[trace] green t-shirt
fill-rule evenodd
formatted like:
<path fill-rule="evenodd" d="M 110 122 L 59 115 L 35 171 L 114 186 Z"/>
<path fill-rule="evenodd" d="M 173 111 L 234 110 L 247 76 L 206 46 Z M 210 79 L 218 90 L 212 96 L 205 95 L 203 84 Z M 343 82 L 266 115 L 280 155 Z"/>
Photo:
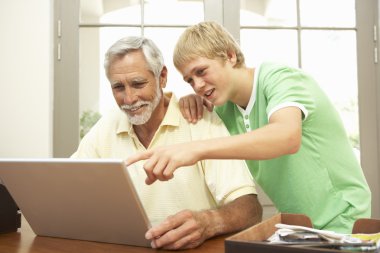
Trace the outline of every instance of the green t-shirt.
<path fill-rule="evenodd" d="M 353 151 L 339 115 L 326 95 L 314 80 L 309 75 L 298 69 L 273 63 L 266 62 L 261 64 L 256 70 L 252 96 L 250 102 L 245 110 L 230 102 L 216 108 L 217 112 L 222 119 L 232 135 L 243 133 L 256 129 L 268 124 L 268 119 L 274 111 L 287 106 L 297 106 L 303 111 L 302 134 L 302 143 L 298 152 L 291 155 L 285 155 L 274 159 L 257 161 L 251 160 L 246 161 L 254 178 L 273 202 L 280 212 L 306 214 L 311 218 L 315 228 L 333 230 L 339 232 L 350 233 L 354 222 L 357 218 L 370 216 L 371 202 L 371 194 L 359 163 Z"/>

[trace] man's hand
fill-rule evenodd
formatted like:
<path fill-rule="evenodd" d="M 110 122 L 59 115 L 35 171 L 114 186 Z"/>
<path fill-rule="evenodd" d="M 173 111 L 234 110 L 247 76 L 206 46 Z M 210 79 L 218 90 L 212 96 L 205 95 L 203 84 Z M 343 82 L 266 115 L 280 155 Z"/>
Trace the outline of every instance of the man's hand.
<path fill-rule="evenodd" d="M 145 183 L 149 185 L 155 182 L 157 179 L 161 181 L 167 181 L 174 177 L 173 173 L 176 169 L 180 167 L 193 165 L 200 160 L 199 151 L 202 149 L 198 146 L 198 142 L 194 142 L 184 143 L 160 147 L 149 150 L 143 151 L 130 156 L 125 162 L 127 167 L 128 166 L 140 160 L 146 160 L 143 166 L 147 176 Z"/>
<path fill-rule="evenodd" d="M 146 239 L 151 240 L 151 244 L 152 248 L 160 248 L 170 250 L 188 249 L 197 247 L 210 237 L 207 229 L 210 221 L 207 218 L 206 212 L 195 212 L 188 210 L 184 210 L 172 216 L 170 216 L 163 222 L 157 226 L 150 229 L 145 235 Z"/>
<path fill-rule="evenodd" d="M 203 210 L 198 212 L 194 211 L 185 210 L 169 217 L 159 225 L 148 230 L 145 237 L 151 241 L 152 248 L 160 248 L 172 250 L 194 248 L 198 246 L 208 239 L 220 235 L 239 231 L 255 224 L 262 220 L 262 207 L 258 200 L 257 195 L 249 194 L 240 197 L 227 204 L 222 206 L 217 209 Z"/>
<path fill-rule="evenodd" d="M 179 104 L 180 110 L 183 116 L 187 121 L 191 123 L 195 123 L 200 119 L 202 118 L 203 114 L 204 106 L 211 112 L 213 109 L 213 105 L 211 102 L 204 98 L 198 95 L 194 94 L 190 94 L 188 95 L 180 98 L 179 100 Z"/>

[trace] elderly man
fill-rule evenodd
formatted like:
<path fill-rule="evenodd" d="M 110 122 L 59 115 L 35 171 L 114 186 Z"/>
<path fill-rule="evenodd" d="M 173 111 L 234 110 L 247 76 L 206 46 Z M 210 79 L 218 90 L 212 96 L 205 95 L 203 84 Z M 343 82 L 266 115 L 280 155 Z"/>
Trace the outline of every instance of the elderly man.
<path fill-rule="evenodd" d="M 126 37 L 116 42 L 106 53 L 105 68 L 115 100 L 121 110 L 118 109 L 108 115 L 102 117 L 81 142 L 78 149 L 71 157 L 76 158 L 125 158 L 137 152 L 165 145 L 228 135 L 228 131 L 215 113 L 205 112 L 202 120 L 195 125 L 189 123 L 181 116 L 177 99 L 170 93 L 162 93 L 167 81 L 167 70 L 160 51 L 151 40 L 141 37 Z M 133 181 L 140 199 L 153 226 L 146 234 L 146 238 L 151 241 L 152 248 L 175 249 L 195 248 L 212 236 L 238 231 L 259 222 L 262 217 L 262 208 L 258 200 L 253 180 L 244 161 L 232 160 L 203 160 L 192 166 L 182 168 L 176 171 L 176 176 L 168 182 L 156 182 L 150 186 L 145 183 L 146 175 L 141 162 L 129 167 Z"/>

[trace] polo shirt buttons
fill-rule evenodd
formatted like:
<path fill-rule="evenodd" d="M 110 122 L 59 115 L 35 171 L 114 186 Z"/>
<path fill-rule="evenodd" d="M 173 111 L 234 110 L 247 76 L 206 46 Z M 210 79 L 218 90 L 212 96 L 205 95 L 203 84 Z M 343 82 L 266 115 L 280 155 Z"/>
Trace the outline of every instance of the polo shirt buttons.
<path fill-rule="evenodd" d="M 247 130 L 248 132 L 250 130 L 250 126 L 249 115 L 245 114 L 244 115 L 244 121 L 245 127 Z"/>

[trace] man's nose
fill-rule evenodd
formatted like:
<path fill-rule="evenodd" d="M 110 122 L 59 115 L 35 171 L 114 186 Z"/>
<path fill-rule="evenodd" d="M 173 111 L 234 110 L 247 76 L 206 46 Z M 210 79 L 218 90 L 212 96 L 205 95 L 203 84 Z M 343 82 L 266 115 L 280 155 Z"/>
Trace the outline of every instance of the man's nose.
<path fill-rule="evenodd" d="M 123 100 L 124 104 L 131 105 L 137 102 L 138 101 L 138 97 L 137 92 L 136 92 L 132 89 L 125 89 L 124 96 Z"/>

